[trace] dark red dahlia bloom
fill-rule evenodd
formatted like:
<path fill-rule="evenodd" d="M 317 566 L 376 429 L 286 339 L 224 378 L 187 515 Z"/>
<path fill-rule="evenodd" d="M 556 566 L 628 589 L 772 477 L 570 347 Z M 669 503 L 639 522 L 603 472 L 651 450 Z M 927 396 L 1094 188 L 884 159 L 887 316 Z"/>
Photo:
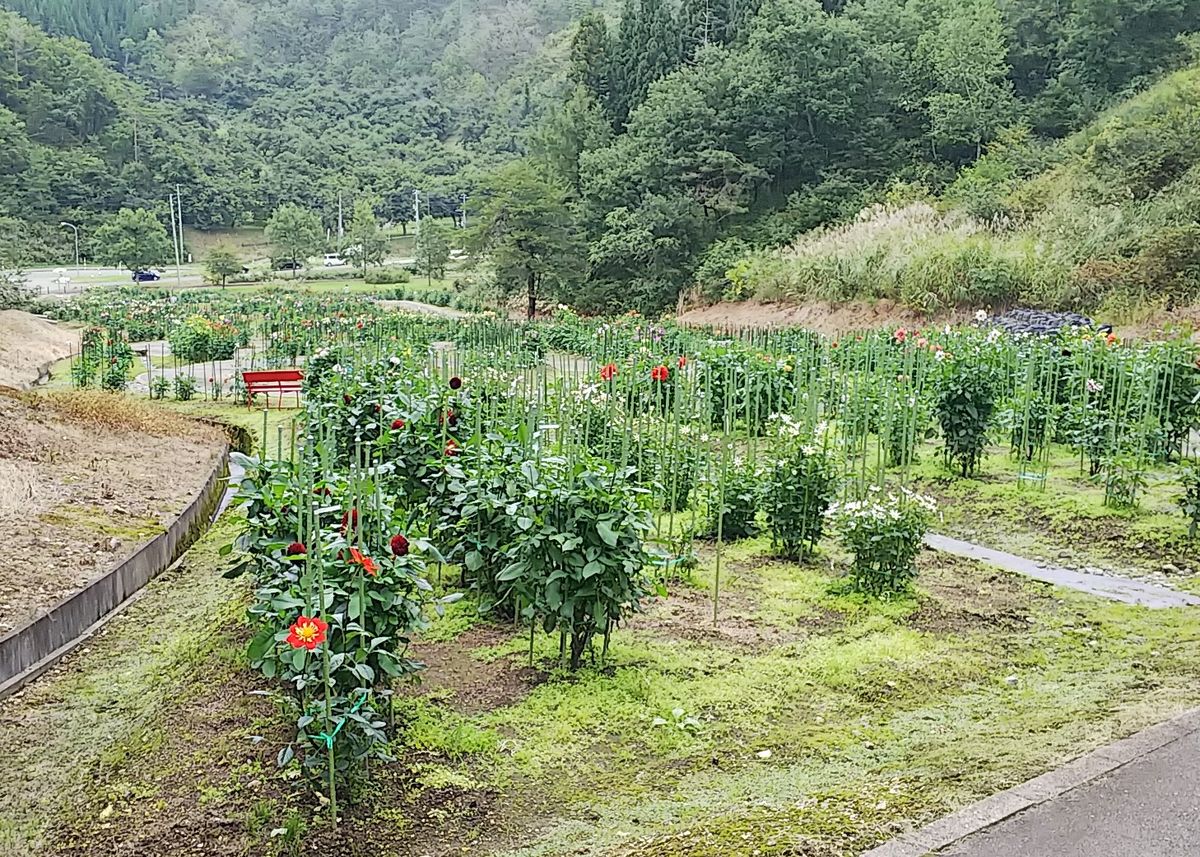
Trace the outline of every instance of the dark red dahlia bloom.
<path fill-rule="evenodd" d="M 352 401 L 352 397 L 348 394 L 343 394 L 343 400 L 345 405 L 350 405 Z"/>
<path fill-rule="evenodd" d="M 654 381 L 661 382 L 668 381 L 670 373 L 668 367 L 664 365 L 655 366 L 651 371 L 651 377 Z"/>
<path fill-rule="evenodd" d="M 285 552 L 286 556 L 291 557 L 295 557 L 307 554 L 306 546 L 301 542 L 296 541 L 288 545 Z"/>
<path fill-rule="evenodd" d="M 409 542 L 405 536 L 401 534 L 395 534 L 390 540 L 390 547 L 394 556 L 398 557 L 402 557 L 407 555 L 409 551 Z"/>
<path fill-rule="evenodd" d="M 399 430 L 404 428 L 406 424 L 403 419 L 395 419 L 391 424 L 391 428 L 394 430 Z"/>
<path fill-rule="evenodd" d="M 458 376 L 454 376 L 449 380 L 449 385 L 452 390 L 457 390 L 461 388 L 463 383 L 462 379 Z"/>
<path fill-rule="evenodd" d="M 452 438 L 447 441 L 445 449 L 445 455 L 450 457 L 457 456 L 460 452 L 460 447 L 456 440 Z"/>
<path fill-rule="evenodd" d="M 350 529 L 354 529 L 358 526 L 359 514 L 357 508 L 353 508 L 343 514 L 341 531 L 344 536 Z"/>

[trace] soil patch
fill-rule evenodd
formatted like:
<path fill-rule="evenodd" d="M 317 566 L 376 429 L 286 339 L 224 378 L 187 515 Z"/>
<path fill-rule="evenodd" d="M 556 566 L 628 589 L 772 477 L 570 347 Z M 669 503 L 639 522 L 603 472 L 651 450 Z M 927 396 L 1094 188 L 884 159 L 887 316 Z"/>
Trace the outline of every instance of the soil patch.
<path fill-rule="evenodd" d="M 80 347 L 80 331 L 64 327 L 41 317 L 17 310 L 0 310 L 0 385 L 23 390 L 37 383 L 43 367 L 78 351 Z"/>
<path fill-rule="evenodd" d="M 171 426 L 185 434 L 152 434 L 129 426 L 124 401 L 98 393 L 78 396 L 73 407 L 85 407 L 91 398 L 111 399 L 120 405 L 104 419 L 71 418 L 39 400 L 23 401 L 0 395 L 0 635 L 26 622 L 103 573 L 167 527 L 203 485 L 218 457 L 221 441 L 218 430 L 181 420 Z"/>
<path fill-rule="evenodd" d="M 918 561 L 921 567 L 918 586 L 926 595 L 922 597 L 918 609 L 908 617 L 907 623 L 917 629 L 934 633 L 959 633 L 989 629 L 1016 631 L 1029 628 L 1028 617 L 1039 602 L 1048 603 L 1054 599 L 1037 591 L 1047 587 L 1026 581 L 1014 574 L 992 569 L 962 558 L 926 550 Z"/>
<path fill-rule="evenodd" d="M 379 857 L 383 855 L 400 855 L 416 857 L 442 857 L 495 853 L 528 841 L 528 823 L 512 807 L 513 799 L 491 789 L 454 785 L 433 785 L 423 782 L 422 771 L 428 766 L 440 767 L 444 761 L 433 754 L 406 752 L 403 762 L 380 767 L 374 773 L 365 799 L 347 808 L 337 832 L 325 828 L 306 837 L 304 854 L 350 857 Z"/>
<path fill-rule="evenodd" d="M 482 624 L 472 628 L 451 641 L 434 643 L 415 642 L 413 656 L 427 666 L 420 674 L 420 683 L 411 691 L 415 695 L 436 698 L 463 714 L 471 715 L 510 705 L 522 699 L 546 678 L 539 670 L 521 665 L 512 658 L 486 663 L 473 656 L 475 650 L 504 643 L 512 638 L 512 629 Z"/>
<path fill-rule="evenodd" d="M 151 753 L 142 754 L 134 745 L 112 770 L 102 768 L 89 792 L 88 801 L 69 828 L 58 831 L 56 857 L 84 857 L 98 853 L 114 855 L 194 855 L 198 857 L 241 857 L 247 853 L 248 840 L 269 836 L 265 818 L 262 830 L 255 825 L 256 808 L 277 824 L 280 803 L 286 803 L 291 793 L 275 777 L 274 751 L 287 742 L 287 733 L 270 699 L 253 693 L 264 688 L 266 681 L 232 661 L 221 659 L 208 662 L 197 671 L 192 697 L 174 701 L 152 731 L 140 736 Z M 262 741 L 251 741 L 256 723 L 280 724 Z M 223 634 L 233 640 L 246 636 L 244 628 L 228 628 Z"/>
<path fill-rule="evenodd" d="M 882 299 L 874 302 L 857 301 L 835 304 L 825 302 L 785 303 L 769 303 L 758 301 L 722 302 L 709 306 L 689 309 L 678 316 L 678 321 L 684 325 L 741 328 L 766 328 L 799 327 L 830 335 L 900 325 L 956 324 L 968 320 L 970 314 L 965 311 L 944 314 L 931 318 L 894 301 Z"/>
<path fill-rule="evenodd" d="M 711 594 L 688 586 L 679 585 L 673 588 L 667 598 L 647 599 L 644 612 L 633 615 L 625 625 L 630 629 L 665 638 L 717 645 L 747 651 L 762 651 L 806 637 L 805 627 L 824 627 L 839 621 L 843 618 L 833 611 L 812 615 L 812 623 L 802 618 L 793 631 L 757 619 L 756 601 L 747 593 L 733 588 L 721 592 L 715 624 Z"/>

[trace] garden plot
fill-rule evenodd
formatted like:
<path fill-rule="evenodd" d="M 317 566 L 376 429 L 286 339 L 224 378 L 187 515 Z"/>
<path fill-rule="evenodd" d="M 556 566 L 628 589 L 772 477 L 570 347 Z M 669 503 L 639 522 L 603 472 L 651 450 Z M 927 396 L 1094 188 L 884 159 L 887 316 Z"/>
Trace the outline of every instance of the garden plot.
<path fill-rule="evenodd" d="M 1156 612 L 1081 597 L 973 563 L 925 551 L 917 590 L 887 603 L 864 598 L 847 587 L 840 555 L 814 565 L 775 560 L 764 538 L 740 543 L 725 558 L 726 605 L 712 624 L 713 555 L 615 635 L 607 667 L 568 677 L 557 668 L 557 645 L 539 645 L 530 668 L 522 629 L 482 621 L 473 602 L 453 604 L 416 642 L 412 653 L 427 665 L 419 683 L 396 704 L 406 738 L 394 746 L 395 761 L 377 763 L 336 830 L 321 822 L 318 802 L 297 780 L 277 773 L 269 744 L 283 738 L 261 682 L 241 669 L 245 627 L 236 619 L 245 591 L 219 577 L 217 546 L 233 535 L 231 523 L 201 543 L 178 573 L 152 585 L 138 609 L 63 673 L 0 712 L 0 734 L 19 754 L 0 819 L 26 817 L 26 835 L 43 824 L 44 854 L 64 857 L 96 853 L 176 855 L 327 854 L 368 857 L 592 854 L 607 857 L 759 854 L 810 857 L 850 856 L 905 829 L 1199 701 L 1192 677 L 1200 664 L 1200 618 L 1188 611 Z M 138 718 L 115 717 L 113 731 L 80 750 L 71 735 L 96 720 L 87 706 L 59 701 L 98 693 L 114 711 L 138 710 Z M 56 791 L 34 823 L 30 804 L 40 793 L 19 784 L 35 757 L 52 770 Z M 74 762 L 102 758 L 95 777 Z M 43 715 L 52 707 L 62 712 L 57 730 Z"/>
<path fill-rule="evenodd" d="M 0 635 L 26 622 L 110 568 L 168 525 L 203 486 L 219 454 L 222 439 L 216 430 L 102 394 L 73 394 L 69 399 L 58 396 L 35 399 L 0 398 Z"/>

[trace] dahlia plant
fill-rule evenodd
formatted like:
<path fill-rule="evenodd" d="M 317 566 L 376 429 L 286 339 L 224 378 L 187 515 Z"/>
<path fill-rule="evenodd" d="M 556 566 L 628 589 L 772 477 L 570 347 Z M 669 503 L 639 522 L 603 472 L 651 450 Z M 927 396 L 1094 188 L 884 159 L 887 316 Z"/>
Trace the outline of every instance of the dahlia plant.
<path fill-rule="evenodd" d="M 936 508 L 932 499 L 902 488 L 899 493 L 885 493 L 877 486 L 870 486 L 865 499 L 832 505 L 825 514 L 853 556 L 850 575 L 858 590 L 874 596 L 886 596 L 906 591 L 917 574 L 915 561 Z"/>

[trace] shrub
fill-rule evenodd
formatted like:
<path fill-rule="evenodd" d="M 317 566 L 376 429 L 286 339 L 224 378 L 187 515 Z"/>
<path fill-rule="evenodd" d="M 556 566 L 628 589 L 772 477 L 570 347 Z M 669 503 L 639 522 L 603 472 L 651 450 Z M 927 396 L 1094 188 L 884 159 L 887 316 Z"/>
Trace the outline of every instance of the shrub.
<path fill-rule="evenodd" d="M 782 556 L 789 559 L 799 559 L 814 552 L 822 533 L 825 513 L 835 494 L 835 477 L 834 466 L 826 452 L 812 445 L 800 443 L 793 440 L 782 450 L 765 490 L 764 502 L 772 534 L 773 545 Z"/>
<path fill-rule="evenodd" d="M 732 285 L 728 274 L 752 249 L 748 243 L 740 238 L 733 237 L 716 240 L 705 250 L 695 271 L 695 279 L 702 296 L 707 300 L 714 301 L 720 299 Z"/>
<path fill-rule="evenodd" d="M 1181 483 L 1185 493 L 1176 500 L 1183 514 L 1188 518 L 1189 524 L 1188 534 L 1190 539 L 1195 539 L 1200 525 L 1200 463 L 1193 461 L 1183 468 L 1181 475 Z"/>
<path fill-rule="evenodd" d="M 213 322 L 199 315 L 192 315 L 171 331 L 169 339 L 172 351 L 182 362 L 195 363 L 231 359 L 238 345 L 239 332 L 233 325 L 222 322 Z"/>
<path fill-rule="evenodd" d="M 756 468 L 736 462 L 726 475 L 723 490 L 717 481 L 708 486 L 707 517 L 700 534 L 727 542 L 752 537 L 760 531 L 756 518 L 761 502 L 763 473 Z"/>
<path fill-rule="evenodd" d="M 1106 459 L 1103 466 L 1103 478 L 1105 489 L 1105 505 L 1122 509 L 1135 508 L 1138 504 L 1138 496 L 1147 486 L 1142 463 L 1133 456 L 1122 455 Z"/>
<path fill-rule="evenodd" d="M 916 561 L 935 508 L 932 500 L 904 489 L 900 493 L 881 496 L 878 487 L 872 486 L 866 499 L 833 505 L 826 513 L 845 545 L 852 553 L 851 577 L 857 589 L 873 596 L 886 596 L 906 591 L 917 574 Z"/>
<path fill-rule="evenodd" d="M 407 269 L 400 267 L 381 267 L 370 269 L 366 272 L 364 279 L 366 284 L 375 285 L 396 285 L 410 283 L 412 275 Z"/>
<path fill-rule="evenodd" d="M 942 361 L 945 369 L 940 380 L 936 409 L 944 440 L 944 458 L 948 467 L 956 467 L 964 478 L 974 473 L 986 446 L 988 430 L 994 410 L 999 378 L 996 369 L 979 354 L 961 359 L 948 358 Z"/>
<path fill-rule="evenodd" d="M 175 398 L 179 401 L 188 401 L 193 398 L 197 388 L 197 384 L 194 378 L 179 371 L 174 378 L 174 382 Z"/>
<path fill-rule="evenodd" d="M 596 633 L 603 635 L 606 649 L 610 632 L 625 615 L 639 608 L 640 600 L 648 594 L 643 539 L 651 528 L 649 517 L 639 506 L 632 491 L 604 465 L 583 458 L 572 462 L 548 461 L 540 468 L 522 467 L 524 504 L 515 515 L 516 532 L 507 552 L 509 563 L 497 576 L 497 581 L 512 590 L 512 597 L 524 606 L 524 616 L 547 631 L 559 630 L 564 651 L 569 644 L 570 667 L 577 670 Z"/>

